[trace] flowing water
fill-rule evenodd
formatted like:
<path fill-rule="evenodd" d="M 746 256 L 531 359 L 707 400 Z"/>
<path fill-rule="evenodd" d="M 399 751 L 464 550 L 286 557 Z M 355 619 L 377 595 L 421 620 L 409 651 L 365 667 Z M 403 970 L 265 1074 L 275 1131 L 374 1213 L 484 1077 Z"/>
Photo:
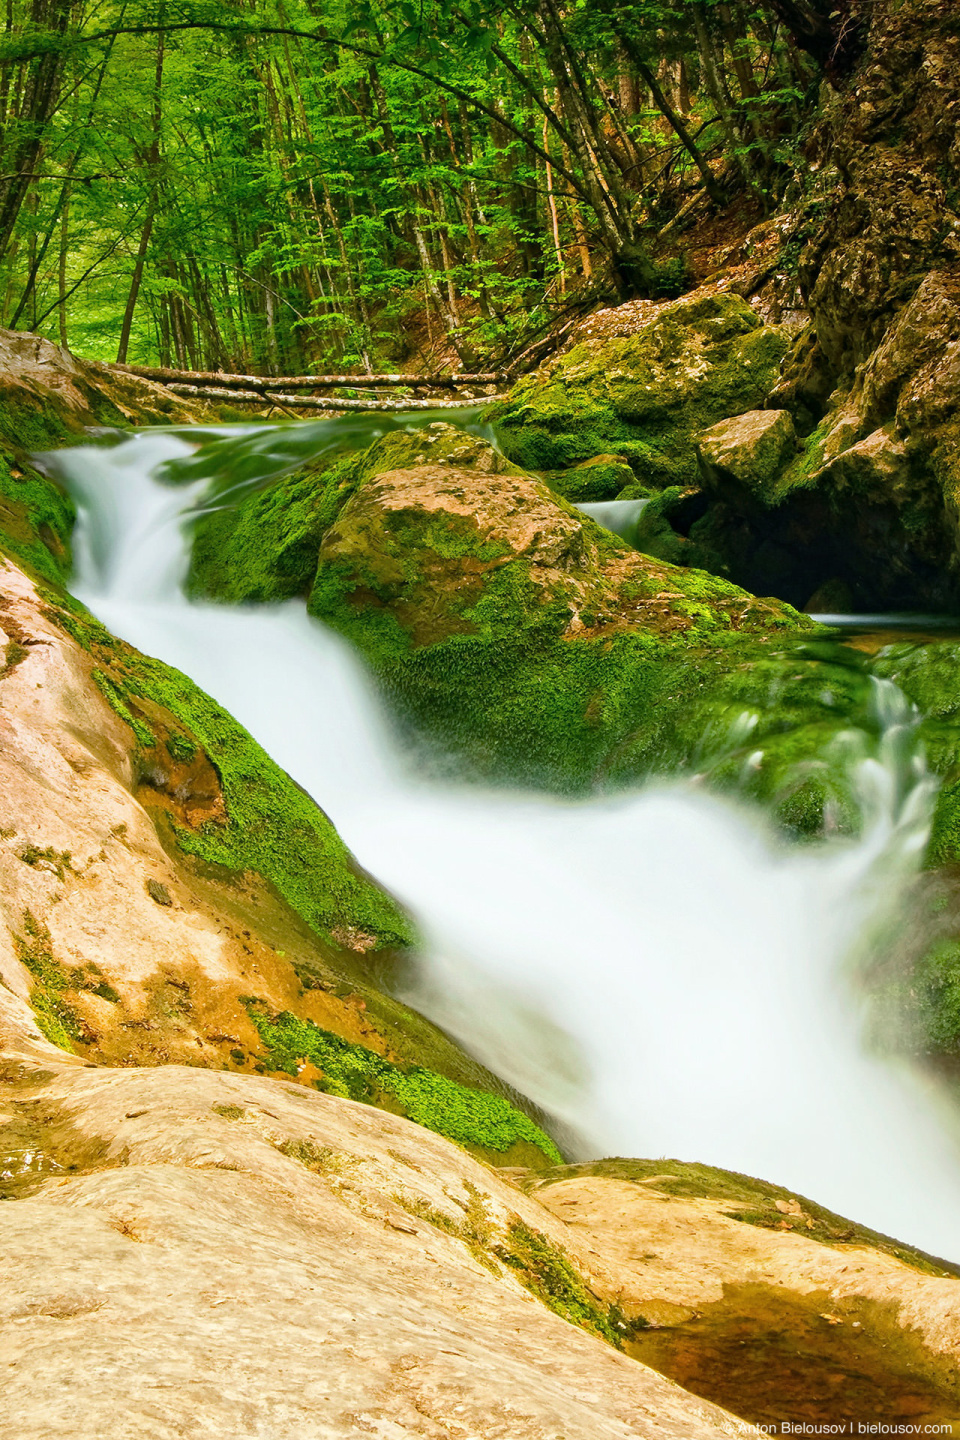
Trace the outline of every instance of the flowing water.
<path fill-rule="evenodd" d="M 960 1261 L 960 1166 L 951 1117 L 935 1092 L 918 1075 L 863 1052 L 857 1001 L 846 980 L 850 949 L 884 925 L 921 858 L 934 790 L 910 741 L 913 717 L 896 688 L 880 683 L 875 696 L 887 729 L 880 757 L 860 762 L 857 780 L 867 817 L 861 840 L 789 848 L 755 814 L 681 782 L 579 803 L 428 781 L 408 767 L 358 660 L 339 639 L 308 619 L 301 603 L 253 610 L 187 604 L 178 588 L 187 560 L 181 513 L 204 505 L 209 467 L 183 436 L 149 432 L 109 449 L 86 447 L 48 457 L 79 500 L 77 593 L 114 632 L 188 673 L 233 713 L 324 808 L 364 865 L 408 904 L 421 923 L 426 950 L 412 1000 L 488 1064 L 572 1127 L 583 1157 L 613 1153 L 695 1160 L 746 1172 L 793 1188 L 853 1219 Z M 153 476 L 177 467 L 186 487 L 163 486 Z M 230 481 L 220 441 L 218 484 Z"/>
<path fill-rule="evenodd" d="M 601 525 L 633 545 L 636 537 L 638 523 L 643 510 L 650 503 L 648 498 L 630 500 L 615 500 L 580 504 L 575 507 Z"/>

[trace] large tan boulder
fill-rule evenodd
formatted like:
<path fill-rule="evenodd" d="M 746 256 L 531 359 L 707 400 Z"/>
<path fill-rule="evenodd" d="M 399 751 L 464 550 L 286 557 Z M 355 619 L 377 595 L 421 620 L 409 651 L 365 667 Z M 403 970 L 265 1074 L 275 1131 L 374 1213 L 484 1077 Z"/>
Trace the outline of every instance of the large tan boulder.
<path fill-rule="evenodd" d="M 357 1437 L 510 1440 L 700 1440 L 755 1432 L 661 1377 L 601 1338 L 608 1306 L 591 1293 L 591 1262 L 568 1226 L 463 1151 L 400 1118 L 280 1082 L 186 1068 L 98 1071 L 46 1058 L 41 1066 L 8 1059 L 0 1125 L 6 1168 L 19 1156 L 24 1174 L 17 1197 L 0 1204 L 0 1342 L 4 1371 L 1 1439 L 172 1440 L 176 1437 L 261 1437 L 265 1440 L 336 1440 Z"/>

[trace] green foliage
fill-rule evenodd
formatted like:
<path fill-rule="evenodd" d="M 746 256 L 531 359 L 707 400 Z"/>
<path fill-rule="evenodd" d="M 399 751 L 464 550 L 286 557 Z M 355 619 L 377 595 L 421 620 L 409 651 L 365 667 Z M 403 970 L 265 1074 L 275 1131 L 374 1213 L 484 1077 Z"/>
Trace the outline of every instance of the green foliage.
<path fill-rule="evenodd" d="M 622 1348 L 622 1319 L 615 1307 L 605 1307 L 590 1290 L 565 1253 L 542 1233 L 517 1220 L 510 1225 L 507 1243 L 493 1247 L 497 1256 L 515 1271 L 522 1284 L 554 1312 L 571 1323 L 605 1340 L 617 1348 Z"/>
<path fill-rule="evenodd" d="M 202 750 L 215 768 L 222 790 L 225 818 L 208 820 L 195 829 L 175 825 L 176 840 L 183 851 L 236 872 L 254 870 L 270 882 L 308 925 L 327 940 L 340 928 L 353 928 L 375 936 L 380 946 L 405 945 L 413 939 L 410 923 L 397 905 L 360 870 L 327 817 L 235 720 L 183 674 L 117 640 L 78 603 L 49 595 L 49 616 L 95 657 L 101 689 L 146 752 L 158 754 L 163 743 L 155 731 L 173 736 L 173 751 Z"/>
<path fill-rule="evenodd" d="M 30 994 L 30 1001 L 39 1028 L 46 1038 L 63 1050 L 73 1052 L 75 1043 L 82 1038 L 82 1031 L 75 1013 L 63 997 L 65 991 L 71 988 L 71 978 L 54 956 L 49 929 L 29 911 L 25 909 L 22 920 L 22 934 L 12 934 L 16 957 L 29 971 L 34 981 Z"/>
<path fill-rule="evenodd" d="M 488 0 L 433 0 L 415 7 L 403 0 L 285 0 L 237 10 L 184 0 L 175 9 L 145 0 L 133 10 L 114 0 L 90 10 L 54 8 L 40 25 L 32 0 L 10 0 L 2 46 L 7 101 L 0 157 L 0 195 L 10 227 L 0 234 L 1 321 L 67 340 L 79 352 L 112 360 L 129 307 L 129 359 L 203 368 L 296 373 L 401 363 L 442 339 L 466 363 L 535 340 L 579 284 L 584 247 L 592 248 L 590 294 L 674 296 L 691 284 L 684 257 L 657 253 L 656 231 L 701 184 L 723 199 L 714 171 L 728 173 L 764 209 L 802 165 L 795 142 L 811 106 L 811 69 L 767 11 L 740 8 L 719 19 L 719 7 L 584 0 L 567 7 L 496 7 Z M 684 113 L 683 140 L 667 95 L 680 83 Z"/>
<path fill-rule="evenodd" d="M 244 1003 L 267 1051 L 269 1068 L 296 1076 L 302 1063 L 309 1062 L 322 1072 L 315 1084 L 327 1093 L 371 1104 L 390 1103 L 413 1121 L 457 1143 L 502 1155 L 519 1142 L 534 1146 L 548 1157 L 558 1158 L 556 1147 L 537 1125 L 501 1096 L 470 1089 L 420 1066 L 399 1066 L 361 1045 L 353 1044 L 287 1011 L 271 1017 L 259 1002 L 251 999 Z"/>

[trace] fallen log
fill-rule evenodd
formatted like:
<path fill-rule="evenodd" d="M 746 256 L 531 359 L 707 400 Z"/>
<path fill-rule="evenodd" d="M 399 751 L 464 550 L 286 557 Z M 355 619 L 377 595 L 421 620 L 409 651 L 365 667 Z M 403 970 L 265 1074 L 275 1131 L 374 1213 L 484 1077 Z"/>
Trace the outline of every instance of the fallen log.
<path fill-rule="evenodd" d="M 406 375 L 396 374 L 364 375 L 316 375 L 272 377 L 212 372 L 196 372 L 157 367 L 119 365 L 112 368 L 169 386 L 176 383 L 262 390 L 270 388 L 372 388 L 405 386 L 412 388 L 455 388 L 465 385 L 491 385 L 510 378 L 500 373 L 437 375 Z"/>
<path fill-rule="evenodd" d="M 464 400 L 412 400 L 382 401 L 305 397 L 280 394 L 270 391 L 248 391 L 171 383 L 166 387 L 173 393 L 192 398 L 274 405 L 284 407 L 317 410 L 329 412 L 361 411 L 378 412 L 468 408 L 505 398 L 501 395 Z"/>

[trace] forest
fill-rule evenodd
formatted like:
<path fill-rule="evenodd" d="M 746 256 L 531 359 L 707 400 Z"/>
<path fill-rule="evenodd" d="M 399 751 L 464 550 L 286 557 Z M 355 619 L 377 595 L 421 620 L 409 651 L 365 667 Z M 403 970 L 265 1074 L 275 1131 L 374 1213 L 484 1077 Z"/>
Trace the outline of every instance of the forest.
<path fill-rule="evenodd" d="M 260 0 L 216 6 L 155 0 L 7 0 L 0 56 L 0 326 L 31 331 L 99 360 L 269 374 L 335 369 L 363 373 L 445 355 L 466 371 L 513 361 L 565 317 L 617 298 L 676 296 L 691 284 L 680 238 L 688 217 L 737 202 L 761 217 L 803 197 L 808 169 L 802 152 L 824 78 L 849 66 L 857 49 L 858 24 L 822 0 L 348 0 Z"/>

